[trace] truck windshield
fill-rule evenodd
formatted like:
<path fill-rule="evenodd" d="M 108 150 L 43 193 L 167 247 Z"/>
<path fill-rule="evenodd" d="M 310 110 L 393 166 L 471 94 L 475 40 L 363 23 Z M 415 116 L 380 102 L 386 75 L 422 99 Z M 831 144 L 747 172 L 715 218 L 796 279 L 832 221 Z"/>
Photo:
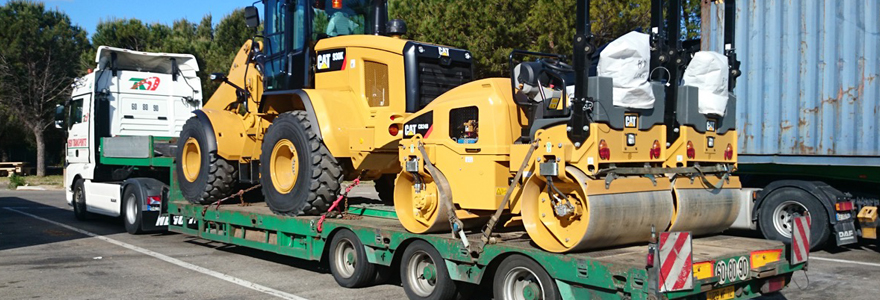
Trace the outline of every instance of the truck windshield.
<path fill-rule="evenodd" d="M 371 15 L 374 8 L 371 4 L 372 0 L 324 0 L 325 4 L 323 10 L 319 9 L 315 9 L 315 15 L 313 21 L 313 38 L 317 39 L 319 35 L 324 34 L 330 37 L 357 34 L 373 34 Z"/>

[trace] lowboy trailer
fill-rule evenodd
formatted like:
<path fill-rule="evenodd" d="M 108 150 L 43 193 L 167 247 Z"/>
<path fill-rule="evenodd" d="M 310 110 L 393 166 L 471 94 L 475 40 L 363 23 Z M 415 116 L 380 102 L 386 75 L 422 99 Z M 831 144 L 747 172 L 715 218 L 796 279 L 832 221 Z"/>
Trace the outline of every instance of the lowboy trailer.
<path fill-rule="evenodd" d="M 447 299 L 456 295 L 455 286 L 465 284 L 492 286 L 495 299 L 746 299 L 781 290 L 790 282 L 794 271 L 806 270 L 806 263 L 793 264 L 791 246 L 775 241 L 721 235 L 691 238 L 688 233 L 672 233 L 684 241 L 672 245 L 673 236 L 662 234 L 652 243 L 566 254 L 550 253 L 539 248 L 530 240 L 524 230 L 502 232 L 495 236 L 494 243 L 484 244 L 481 253 L 470 253 L 459 238 L 448 234 L 416 234 L 407 232 L 396 218 L 393 207 L 376 204 L 358 204 L 347 208 L 349 218 L 327 218 L 319 229 L 320 216 L 284 216 L 273 214 L 263 201 L 244 206 L 237 201 L 211 206 L 195 205 L 185 200 L 176 187 L 172 186 L 167 205 L 168 216 L 181 222 L 170 222 L 169 230 L 209 240 L 257 249 L 306 260 L 327 262 L 338 284 L 347 287 L 358 287 L 377 283 L 375 278 L 385 278 L 398 267 L 402 284 L 410 299 Z M 470 245 L 482 245 L 480 232 L 466 235 Z M 664 237 L 672 252 L 667 254 Z"/>

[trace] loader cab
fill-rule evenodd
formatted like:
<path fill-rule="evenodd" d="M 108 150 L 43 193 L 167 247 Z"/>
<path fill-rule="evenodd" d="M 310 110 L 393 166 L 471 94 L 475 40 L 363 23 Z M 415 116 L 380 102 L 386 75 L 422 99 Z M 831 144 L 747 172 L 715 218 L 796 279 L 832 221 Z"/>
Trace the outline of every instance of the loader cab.
<path fill-rule="evenodd" d="M 263 37 L 263 49 L 255 59 L 263 65 L 264 83 L 267 91 L 300 89 L 314 86 L 314 66 L 319 58 L 315 57 L 314 46 L 320 39 L 339 36 L 360 34 L 379 35 L 384 33 L 387 16 L 387 1 L 363 0 L 264 0 Z M 255 28 L 260 25 L 260 17 L 255 7 L 251 6 L 245 10 L 246 18 L 249 27 Z"/>

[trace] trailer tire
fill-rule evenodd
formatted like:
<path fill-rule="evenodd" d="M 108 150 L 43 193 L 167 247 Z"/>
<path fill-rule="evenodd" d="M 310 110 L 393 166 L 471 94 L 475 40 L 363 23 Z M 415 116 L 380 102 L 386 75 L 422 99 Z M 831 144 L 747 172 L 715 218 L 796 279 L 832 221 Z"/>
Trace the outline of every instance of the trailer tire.
<path fill-rule="evenodd" d="M 202 124 L 198 117 L 191 117 L 184 125 L 180 134 L 175 155 L 175 160 L 178 164 L 176 170 L 177 179 L 182 195 L 190 202 L 196 204 L 209 204 L 230 195 L 237 182 L 237 170 L 231 163 L 217 155 L 216 151 L 209 151 L 216 145 L 209 145 L 209 140 L 203 126 L 210 126 L 210 124 Z"/>
<path fill-rule="evenodd" d="M 781 241 L 786 244 L 791 244 L 791 224 L 792 218 L 805 212 L 809 212 L 810 220 L 810 249 L 815 250 L 823 247 L 830 235 L 830 225 L 827 212 L 818 199 L 811 194 L 801 189 L 790 187 L 784 187 L 773 191 L 765 197 L 761 205 L 758 220 L 758 226 L 766 239 Z"/>
<path fill-rule="evenodd" d="M 458 289 L 456 284 L 450 277 L 444 260 L 437 250 L 430 244 L 421 240 L 416 240 L 405 249 L 400 265 L 400 275 L 402 284 L 408 299 L 439 300 L 443 300 L 454 299 L 458 294 Z"/>
<path fill-rule="evenodd" d="M 375 188 L 382 203 L 386 205 L 393 206 L 394 202 L 394 185 L 396 178 L 396 174 L 385 174 L 380 177 L 374 180 Z"/>
<path fill-rule="evenodd" d="M 561 299 L 559 291 L 554 279 L 550 277 L 546 270 L 534 260 L 519 254 L 513 254 L 502 261 L 495 273 L 493 284 L 494 299 L 498 300 L 527 299 L 545 299 L 552 300 Z"/>
<path fill-rule="evenodd" d="M 343 171 L 339 164 L 315 132 L 318 128 L 309 122 L 306 111 L 294 111 L 280 114 L 269 127 L 262 143 L 260 171 L 263 194 L 267 205 L 275 214 L 296 216 L 301 214 L 316 215 L 326 211 L 340 190 L 343 177 Z M 285 169 L 286 164 L 292 164 L 292 169 Z"/>
<path fill-rule="evenodd" d="M 126 231 L 130 234 L 134 235 L 143 233 L 142 227 L 143 219 L 142 203 L 144 199 L 140 198 L 141 193 L 140 188 L 136 185 L 129 185 L 125 187 L 123 194 L 123 211 L 122 216 L 125 226 Z"/>
<path fill-rule="evenodd" d="M 351 231 L 346 229 L 342 229 L 333 236 L 331 243 L 329 259 L 330 269 L 334 278 L 339 285 L 348 288 L 357 288 L 366 286 L 373 283 L 377 277 L 376 266 L 368 261 L 365 249 L 359 238 Z"/>
<path fill-rule="evenodd" d="M 84 179 L 77 179 L 73 185 L 73 202 L 72 200 L 74 214 L 75 218 L 80 221 L 86 221 L 91 219 L 95 216 L 93 214 L 87 211 L 85 191 L 84 188 Z"/>

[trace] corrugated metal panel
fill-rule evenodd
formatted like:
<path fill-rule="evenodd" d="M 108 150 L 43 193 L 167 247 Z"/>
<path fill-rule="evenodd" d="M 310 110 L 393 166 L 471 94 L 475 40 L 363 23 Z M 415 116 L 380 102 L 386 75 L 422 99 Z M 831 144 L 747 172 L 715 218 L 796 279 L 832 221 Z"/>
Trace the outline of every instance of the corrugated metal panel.
<path fill-rule="evenodd" d="M 880 8 L 879 0 L 737 0 L 736 47 L 743 73 L 735 90 L 738 97 L 737 118 L 741 155 L 768 156 L 853 156 L 880 156 L 880 122 L 877 117 L 880 106 Z M 710 9 L 711 22 L 703 22 L 703 48 L 720 51 L 723 40 L 723 5 L 710 5 L 703 9 Z"/>

